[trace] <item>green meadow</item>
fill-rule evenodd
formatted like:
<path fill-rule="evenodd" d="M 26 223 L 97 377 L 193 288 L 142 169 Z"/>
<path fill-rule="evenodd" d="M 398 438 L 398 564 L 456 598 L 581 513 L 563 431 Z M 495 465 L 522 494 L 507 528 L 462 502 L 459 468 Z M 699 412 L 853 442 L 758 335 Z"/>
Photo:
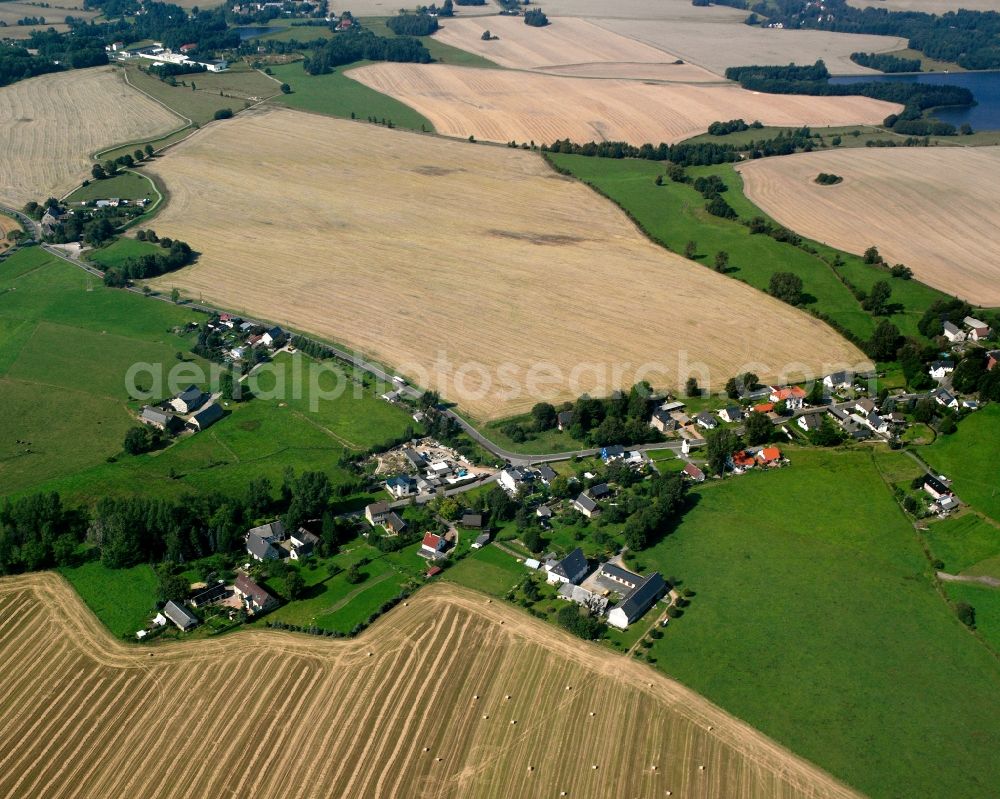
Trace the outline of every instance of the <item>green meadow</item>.
<path fill-rule="evenodd" d="M 906 335 L 919 335 L 916 326 L 928 304 L 944 295 L 917 282 L 890 278 L 887 273 L 864 264 L 858 256 L 843 253 L 816 242 L 805 242 L 816 251 L 816 255 L 763 234 L 753 235 L 739 220 L 726 220 L 707 213 L 703 196 L 689 184 L 675 183 L 664 177 L 662 186 L 655 185 L 656 177 L 664 174 L 661 163 L 637 159 L 613 159 L 549 153 L 552 163 L 601 191 L 626 210 L 652 239 L 676 253 L 683 253 L 689 241 L 696 243 L 696 261 L 712 269 L 716 252 L 725 251 L 730 255 L 729 275 L 765 292 L 775 272 L 791 272 L 803 279 L 804 309 L 824 314 L 863 340 L 869 339 L 877 321 L 861 307 L 843 279 L 867 291 L 876 280 L 888 279 L 894 292 L 889 303 L 900 305 L 890 319 Z M 742 220 L 767 216 L 744 196 L 741 177 L 729 163 L 688 169 L 691 180 L 704 176 L 717 175 L 729 188 L 722 196 Z M 838 253 L 844 263 L 836 269 L 831 265 Z"/>
<path fill-rule="evenodd" d="M 840 451 L 790 450 L 791 466 L 778 471 L 753 473 L 705 486 L 697 492 L 697 503 L 669 537 L 637 557 L 646 569 L 658 568 L 695 594 L 683 617 L 675 620 L 649 650 L 658 667 L 757 728 L 872 797 L 992 797 L 1000 780 L 1000 763 L 994 755 L 1000 738 L 1000 715 L 992 713 L 1000 687 L 1000 666 L 995 655 L 963 626 L 934 587 L 931 568 L 915 532 L 880 477 L 868 450 Z"/>
<path fill-rule="evenodd" d="M 88 607 L 116 637 L 131 637 L 136 631 L 145 628 L 154 612 L 157 583 L 156 575 L 148 563 L 125 569 L 109 569 L 95 559 L 74 567 L 59 568 L 59 573 L 67 579 Z"/>
<path fill-rule="evenodd" d="M 960 422 L 956 434 L 938 437 L 933 444 L 920 450 L 920 454 L 933 468 L 953 481 L 953 489 L 961 500 L 1000 523 L 1000 480 L 998 476 L 998 457 L 1000 453 L 1000 404 L 993 403 L 971 414 Z"/>

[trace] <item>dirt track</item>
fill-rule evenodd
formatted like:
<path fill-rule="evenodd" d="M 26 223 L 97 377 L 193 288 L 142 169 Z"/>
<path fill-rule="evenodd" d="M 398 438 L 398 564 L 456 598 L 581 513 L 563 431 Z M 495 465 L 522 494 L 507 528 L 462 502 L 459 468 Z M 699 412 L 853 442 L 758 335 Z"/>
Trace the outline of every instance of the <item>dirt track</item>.
<path fill-rule="evenodd" d="M 0 666 L 9 677 L 0 686 L 0 796 L 91 797 L 253 796 L 290 798 L 319 796 L 509 797 L 567 795 L 575 797 L 678 796 L 711 797 L 853 797 L 857 795 L 689 691 L 645 667 L 572 638 L 505 605 L 453 586 L 434 585 L 387 616 L 356 641 L 337 641 L 266 631 L 243 632 L 220 639 L 145 647 L 128 647 L 110 638 L 62 579 L 50 573 L 0 580 Z"/>

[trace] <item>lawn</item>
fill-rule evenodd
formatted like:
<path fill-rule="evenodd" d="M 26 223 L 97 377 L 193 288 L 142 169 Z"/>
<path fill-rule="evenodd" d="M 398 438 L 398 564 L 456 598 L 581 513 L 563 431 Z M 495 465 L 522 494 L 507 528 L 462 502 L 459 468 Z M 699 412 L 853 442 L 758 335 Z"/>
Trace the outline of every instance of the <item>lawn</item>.
<path fill-rule="evenodd" d="M 960 499 L 989 516 L 995 521 L 1000 522 L 1000 482 L 997 478 L 997 457 L 1000 438 L 1000 404 L 994 403 L 971 414 L 960 422 L 957 433 L 946 436 L 939 436 L 931 446 L 921 449 L 920 454 L 936 471 L 945 475 L 953 481 L 953 488 Z"/>
<path fill-rule="evenodd" d="M 115 636 L 134 638 L 135 631 L 144 628 L 155 610 L 157 579 L 150 565 L 144 564 L 126 569 L 109 569 L 97 561 L 90 561 L 76 567 L 64 567 L 59 570 L 98 618 Z"/>
<path fill-rule="evenodd" d="M 442 578 L 501 598 L 526 575 L 526 568 L 509 554 L 495 546 L 489 545 L 470 554 L 445 572 Z"/>
<path fill-rule="evenodd" d="M 109 245 L 91 252 L 88 257 L 102 268 L 109 268 L 119 266 L 127 259 L 144 255 L 162 253 L 163 251 L 158 245 L 126 237 L 120 237 Z"/>
<path fill-rule="evenodd" d="M 67 197 L 67 201 L 71 203 L 82 203 L 93 200 L 115 198 L 134 200 L 145 199 L 152 203 L 159 196 L 149 178 L 133 171 L 123 171 L 113 177 L 100 180 L 91 180 L 88 185 L 80 187 Z"/>
<path fill-rule="evenodd" d="M 378 120 L 387 120 L 397 127 L 415 130 L 434 131 L 431 122 L 405 104 L 371 89 L 345 76 L 344 70 L 365 65 L 370 62 L 361 61 L 325 75 L 312 76 L 305 72 L 300 62 L 272 67 L 272 72 L 277 79 L 290 85 L 293 93 L 279 95 L 271 101 L 295 109 L 315 112 L 336 117 L 366 119 L 373 117 Z"/>
<path fill-rule="evenodd" d="M 863 340 L 870 337 L 876 321 L 865 311 L 831 265 L 838 254 L 843 261 L 839 274 L 866 291 L 877 279 L 887 279 L 886 273 L 866 265 L 857 257 L 814 242 L 806 242 L 817 251 L 817 255 L 762 234 L 754 235 L 737 220 L 730 221 L 713 216 L 704 210 L 705 200 L 692 186 L 664 179 L 663 186 L 655 186 L 655 178 L 663 173 L 663 165 L 646 160 L 590 158 L 583 156 L 549 154 L 553 163 L 603 192 L 629 212 L 652 239 L 681 254 L 689 242 L 696 242 L 696 260 L 712 269 L 717 251 L 730 253 L 729 275 L 765 292 L 775 272 L 791 272 L 803 279 L 804 309 L 826 315 Z M 905 334 L 917 335 L 916 324 L 928 304 L 943 295 L 919 283 L 889 278 L 893 291 L 890 302 L 903 306 L 890 318 Z M 706 167 L 692 167 L 687 170 L 692 181 L 701 176 L 717 175 L 729 187 L 723 197 L 742 220 L 765 215 L 743 195 L 741 177 L 728 163 Z"/>
<path fill-rule="evenodd" d="M 985 575 L 1000 578 L 1000 528 L 973 513 L 968 513 L 962 516 L 932 523 L 925 534 L 933 556 L 944 563 L 943 571 L 954 574 Z"/>
<path fill-rule="evenodd" d="M 731 712 L 872 797 L 990 797 L 1000 782 L 1000 762 L 994 757 L 1000 734 L 1000 715 L 989 712 L 1000 689 L 1000 666 L 994 656 L 963 627 L 933 588 L 929 566 L 913 530 L 875 470 L 869 451 L 792 451 L 792 466 L 776 472 L 749 474 L 699 491 L 699 500 L 672 535 L 639 557 L 647 569 L 658 568 L 697 594 L 682 619 L 675 620 L 651 649 L 659 667 Z"/>
<path fill-rule="evenodd" d="M 483 431 L 488 438 L 505 450 L 528 454 L 549 454 L 579 450 L 588 448 L 588 444 L 575 439 L 568 430 L 560 431 L 556 428 L 538 432 L 529 432 L 526 441 L 515 441 L 503 429 L 510 424 L 523 425 L 524 429 L 532 431 L 533 420 L 530 414 L 524 414 L 488 424 Z"/>

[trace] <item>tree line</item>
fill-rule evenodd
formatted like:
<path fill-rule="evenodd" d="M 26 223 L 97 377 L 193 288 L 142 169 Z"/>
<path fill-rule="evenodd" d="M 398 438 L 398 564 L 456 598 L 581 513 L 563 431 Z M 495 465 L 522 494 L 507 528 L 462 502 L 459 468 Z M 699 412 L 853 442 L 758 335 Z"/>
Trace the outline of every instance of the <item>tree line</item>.
<path fill-rule="evenodd" d="M 306 72 L 312 75 L 327 74 L 336 67 L 362 60 L 401 62 L 428 63 L 432 60 L 429 51 L 419 40 L 409 37 L 399 37 L 393 38 L 381 37 L 366 29 L 352 29 L 337 35 L 328 41 L 315 43 L 310 56 L 303 63 Z"/>
<path fill-rule="evenodd" d="M 876 53 L 854 52 L 849 56 L 853 62 L 865 67 L 878 70 L 885 73 L 894 73 L 921 72 L 921 59 L 911 59 L 903 58 L 886 53 Z"/>
<path fill-rule="evenodd" d="M 124 287 L 131 281 L 155 277 L 181 268 L 194 262 L 198 254 L 185 242 L 162 237 L 157 243 L 167 251 L 163 253 L 154 253 L 128 257 L 119 265 L 108 267 L 104 275 L 104 285 L 115 287 Z"/>

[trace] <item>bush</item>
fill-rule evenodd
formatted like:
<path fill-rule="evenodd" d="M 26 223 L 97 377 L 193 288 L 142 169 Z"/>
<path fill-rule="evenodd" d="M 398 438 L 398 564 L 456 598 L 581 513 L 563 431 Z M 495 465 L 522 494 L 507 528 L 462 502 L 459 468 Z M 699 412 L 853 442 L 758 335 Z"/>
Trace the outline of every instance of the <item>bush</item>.
<path fill-rule="evenodd" d="M 212 117 L 216 120 L 220 120 L 232 118 L 234 114 L 231 108 L 223 108 L 217 110 Z"/>
<path fill-rule="evenodd" d="M 540 8 L 536 8 L 525 11 L 524 18 L 525 24 L 534 27 L 542 27 L 549 24 L 548 18 Z"/>
<path fill-rule="evenodd" d="M 815 183 L 822 185 L 833 185 L 843 182 L 843 177 L 830 173 L 826 173 L 820 172 L 815 179 Z"/>
<path fill-rule="evenodd" d="M 386 26 L 399 36 L 425 36 L 434 33 L 439 27 L 437 19 L 426 14 L 408 14 L 404 13 L 386 20 Z"/>
<path fill-rule="evenodd" d="M 976 629 L 975 608 L 965 602 L 958 602 L 955 606 L 955 613 L 961 622 L 971 629 Z"/>

